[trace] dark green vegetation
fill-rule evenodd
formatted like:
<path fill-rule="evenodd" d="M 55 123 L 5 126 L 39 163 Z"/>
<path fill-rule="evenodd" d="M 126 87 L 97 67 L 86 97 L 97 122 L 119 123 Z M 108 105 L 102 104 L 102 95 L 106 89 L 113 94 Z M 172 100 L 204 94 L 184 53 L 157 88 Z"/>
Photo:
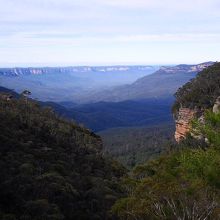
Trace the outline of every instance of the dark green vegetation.
<path fill-rule="evenodd" d="M 130 220 L 152 220 L 156 219 L 173 220 L 179 219 L 181 220 L 204 219 L 215 220 L 220 219 L 220 125 L 220 113 L 214 114 L 209 108 L 211 108 L 220 91 L 218 78 L 220 74 L 220 65 L 218 63 L 199 74 L 197 78 L 185 86 L 177 92 L 177 101 L 180 105 L 194 108 L 196 106 L 205 109 L 204 118 L 204 122 L 197 120 L 193 120 L 193 130 L 204 137 L 205 142 L 194 139 L 188 135 L 187 139 L 165 154 L 156 159 L 135 167 L 129 177 L 124 178 L 121 183 L 127 195 L 127 196 L 117 201 L 111 210 L 122 219 Z"/>
<path fill-rule="evenodd" d="M 53 108 L 58 114 L 66 118 L 75 120 L 78 123 L 90 129 L 95 132 L 97 132 L 111 128 L 124 127 L 129 127 L 157 125 L 163 123 L 172 123 L 173 120 L 170 108 L 173 102 L 172 98 L 168 99 L 152 99 L 140 101 L 127 101 L 115 103 L 107 102 L 102 102 L 90 104 L 80 105 L 75 105 L 70 103 L 61 105 L 53 102 L 39 102 L 43 106 L 49 106 Z"/>
<path fill-rule="evenodd" d="M 118 183 L 118 178 L 124 173 L 124 169 L 116 162 L 107 158 L 103 158 L 102 151 L 102 141 L 98 136 L 84 128 L 82 128 L 73 123 L 60 118 L 55 115 L 50 108 L 40 108 L 38 103 L 28 100 L 24 98 L 8 100 L 0 99 L 0 168 L 1 172 L 0 185 L 0 220 L 58 220 L 62 219 L 66 220 L 81 219 L 106 219 L 110 218 L 108 212 L 114 201 L 123 194 Z"/>
<path fill-rule="evenodd" d="M 74 103 L 70 102 L 59 103 L 49 102 L 39 102 L 40 105 L 45 107 L 48 106 L 52 107 L 55 111 L 55 112 L 63 117 L 76 121 L 79 124 L 83 125 L 88 128 L 95 132 L 101 131 L 106 129 L 118 127 L 143 126 L 157 125 L 163 123 L 172 122 L 172 117 L 170 107 L 173 102 L 173 98 L 167 99 L 151 99 L 140 101 L 126 101 L 117 103 L 103 102 L 82 105 L 78 105 Z M 19 95 L 11 90 L 0 86 L 0 92 L 6 92 L 11 94 L 15 97 L 19 97 Z"/>
<path fill-rule="evenodd" d="M 139 150 L 145 154 L 147 159 L 154 157 L 166 148 L 167 152 L 159 157 L 144 164 L 136 166 L 129 175 L 123 177 L 125 170 L 115 161 L 103 156 L 101 139 L 92 132 L 69 121 L 57 117 L 50 108 L 40 108 L 36 102 L 30 101 L 25 97 L 15 100 L 4 99 L 0 100 L 0 159 L 1 178 L 0 183 L 0 219 L 7 220 L 36 220 L 109 219 L 113 218 L 142 220 L 167 219 L 165 220 L 219 219 L 220 213 L 220 114 L 215 114 L 207 110 L 205 117 L 205 125 L 196 120 L 193 125 L 195 130 L 208 140 L 206 144 L 188 139 L 176 148 L 166 144 L 170 133 L 166 126 L 161 130 L 156 127 L 150 130 L 146 129 L 139 133 L 139 129 L 133 128 L 129 133 L 129 129 L 122 132 L 122 137 L 127 132 L 126 141 L 128 147 L 129 159 L 127 163 L 131 167 L 135 166 L 138 160 L 144 160 L 135 151 Z M 199 74 L 197 79 L 178 91 L 177 101 L 179 105 L 205 108 L 210 107 L 219 94 L 219 83 L 214 83 L 220 71 L 219 63 L 207 69 L 209 83 L 204 86 L 202 90 L 197 82 L 198 78 L 205 83 L 206 74 Z M 122 139 L 119 134 L 117 143 L 108 139 L 108 143 L 119 146 Z M 196 99 L 203 98 L 199 94 L 204 91 L 208 92 L 208 97 L 203 92 L 204 102 Z M 213 95 L 213 100 L 209 105 L 205 102 Z M 157 145 L 146 145 L 145 141 L 157 143 Z M 191 99 L 183 99 L 183 105 L 179 99 L 184 97 L 191 97 Z M 144 142 L 138 144 L 136 137 Z M 195 93 L 191 94 L 194 88 L 198 88 Z M 124 118 L 125 108 L 120 117 Z M 117 154 L 117 150 L 113 149 L 109 146 L 112 151 Z M 129 146 L 130 142 L 138 146 Z M 144 134 L 146 130 L 150 135 Z M 59 107 L 61 112 L 63 107 Z M 119 153 L 123 152 L 119 148 Z"/>
<path fill-rule="evenodd" d="M 215 64 L 204 70 L 198 74 L 196 78 L 187 83 L 181 88 L 177 91 L 175 95 L 176 99 L 175 105 L 173 106 L 173 110 L 174 112 L 178 110 L 180 106 L 192 108 L 196 107 L 201 109 L 205 109 L 209 108 L 213 106 L 215 102 L 217 97 L 220 96 L 220 63 L 215 63 Z"/>
<path fill-rule="evenodd" d="M 129 127 L 157 125 L 163 123 L 172 123 L 172 115 L 170 109 L 171 104 L 173 103 L 173 99 L 171 98 L 169 99 L 152 99 L 141 101 L 127 101 L 115 103 L 107 102 L 102 102 L 91 104 L 79 105 L 71 106 L 75 104 L 70 103 L 65 107 L 59 104 L 51 102 L 39 102 L 43 106 L 51 106 L 58 114 L 63 116 L 63 117 L 75 120 L 77 123 L 81 124 L 95 132 L 105 130 L 110 128 L 123 127 Z"/>
<path fill-rule="evenodd" d="M 73 119 L 91 129 L 96 132 L 111 128 L 120 127 L 144 126 L 155 125 L 168 122 L 172 123 L 172 117 L 170 107 L 173 102 L 173 98 L 167 99 L 151 99 L 140 101 L 127 101 L 115 103 L 113 102 L 101 102 L 92 104 L 80 105 L 73 108 L 69 109 L 63 113 L 67 113 L 66 116 Z M 62 111 L 59 112 L 62 114 Z"/>
<path fill-rule="evenodd" d="M 125 167 L 131 168 L 138 164 L 142 163 L 159 156 L 163 152 L 167 150 L 173 143 L 174 124 L 170 123 L 171 124 L 162 124 L 149 127 L 127 128 L 117 128 L 111 129 L 104 131 L 98 133 L 102 137 L 104 145 L 104 150 L 110 154 L 115 158 L 121 162 Z"/>
<path fill-rule="evenodd" d="M 111 128 L 120 127 L 144 126 L 157 125 L 163 123 L 171 123 L 173 119 L 171 114 L 170 107 L 173 102 L 173 98 L 169 98 L 165 99 L 151 99 L 139 101 L 127 101 L 115 103 L 111 102 L 102 102 L 82 105 L 78 105 L 74 103 L 70 102 L 55 103 L 53 102 L 39 102 L 40 105 L 45 107 L 48 106 L 52 107 L 55 111 L 55 112 L 63 117 L 76 121 L 79 124 L 83 125 L 88 128 L 95 132 L 96 132 Z M 0 92 L 6 92 L 11 94 L 15 97 L 19 97 L 20 95 L 4 87 L 0 87 Z"/>
<path fill-rule="evenodd" d="M 219 208 L 220 202 L 220 178 L 219 180 L 220 168 L 220 114 L 216 114 L 209 112 L 205 115 L 206 124 L 204 125 L 198 123 L 196 128 L 208 138 L 209 142 L 208 148 L 203 149 L 199 148 L 190 148 L 190 144 L 179 150 L 175 150 L 166 155 L 142 165 L 137 166 L 132 172 L 129 178 L 125 178 L 122 182 L 124 189 L 127 193 L 127 197 L 117 201 L 113 208 L 113 212 L 117 214 L 122 219 L 136 219 L 140 220 L 157 219 L 191 219 L 219 219 L 220 212 Z"/>

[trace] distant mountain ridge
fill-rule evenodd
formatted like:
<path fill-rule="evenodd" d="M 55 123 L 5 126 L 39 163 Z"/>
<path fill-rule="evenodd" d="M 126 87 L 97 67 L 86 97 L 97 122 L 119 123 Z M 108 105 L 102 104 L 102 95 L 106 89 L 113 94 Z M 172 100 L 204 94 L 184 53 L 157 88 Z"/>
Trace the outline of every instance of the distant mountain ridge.
<path fill-rule="evenodd" d="M 39 75 L 51 73 L 65 73 L 74 72 L 72 73 L 79 72 L 105 72 L 118 71 L 122 72 L 131 71 L 144 71 L 154 69 L 154 67 L 149 65 L 145 66 L 140 66 L 142 65 L 136 66 L 127 66 L 121 65 L 119 66 L 81 66 L 61 67 L 30 67 L 24 68 L 20 67 L 10 68 L 0 68 L 0 75 L 7 76 L 11 76 L 30 75 Z"/>
<path fill-rule="evenodd" d="M 0 68 L 0 86 L 6 87 L 14 90 L 19 93 L 25 90 L 30 90 L 32 93 L 32 97 L 44 101 L 50 101 L 61 102 L 66 101 L 71 102 L 75 102 L 75 98 L 79 100 L 81 96 L 86 96 L 92 92 L 97 91 L 117 86 L 131 83 L 144 76 L 154 73 L 160 67 L 156 66 L 105 66 L 95 67 L 86 66 L 82 67 L 45 67 L 37 68 L 39 67 L 21 68 Z"/>
<path fill-rule="evenodd" d="M 95 93 L 91 93 L 88 97 L 81 97 L 81 102 L 92 102 L 105 101 L 118 102 L 128 100 L 140 100 L 152 98 L 160 98 L 171 97 L 175 93 L 177 89 L 196 76 L 198 72 L 202 71 L 205 68 L 214 64 L 214 62 L 208 62 L 195 65 L 187 65 L 183 64 L 175 66 L 169 67 L 162 67 L 154 73 L 150 75 L 145 76 L 135 81 L 134 83 L 122 86 L 115 87 L 114 89 L 108 89 L 104 91 Z"/>
<path fill-rule="evenodd" d="M 170 67 L 164 66 L 161 67 L 160 70 L 157 71 L 157 73 L 161 73 L 163 71 L 166 73 L 182 73 L 180 72 L 186 73 L 199 72 L 208 67 L 211 65 L 213 65 L 214 62 L 210 62 L 212 61 L 203 63 L 199 64 L 193 65 L 182 64 L 175 66 Z"/>

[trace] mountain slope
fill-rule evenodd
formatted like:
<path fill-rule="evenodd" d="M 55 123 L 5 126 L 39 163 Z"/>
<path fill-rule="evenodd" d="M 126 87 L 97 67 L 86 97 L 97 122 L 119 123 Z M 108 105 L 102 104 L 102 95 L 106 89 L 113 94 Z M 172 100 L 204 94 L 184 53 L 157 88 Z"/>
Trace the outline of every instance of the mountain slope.
<path fill-rule="evenodd" d="M 151 98 L 159 98 L 170 97 L 175 93 L 178 88 L 196 76 L 197 73 L 207 67 L 213 64 L 213 62 L 208 62 L 203 64 L 193 65 L 180 65 L 173 67 L 163 67 L 159 70 L 153 74 L 144 77 L 139 79 L 135 82 L 129 85 L 114 88 L 114 89 L 103 91 L 98 93 L 94 93 L 89 96 L 82 98 L 80 102 L 85 102 L 112 101 L 119 102 L 117 101 L 132 100 L 137 100 Z"/>
<path fill-rule="evenodd" d="M 189 108 L 193 108 L 197 107 L 202 109 L 206 109 L 212 107 L 214 104 L 218 96 L 220 96 L 220 63 L 215 63 L 215 64 L 199 73 L 197 77 L 189 82 L 183 86 L 177 91 L 175 95 L 176 97 L 176 101 L 174 106 L 174 110 L 179 108 L 181 104 L 181 106 Z"/>
<path fill-rule="evenodd" d="M 127 101 L 115 103 L 113 102 L 102 102 L 80 105 L 73 103 L 63 102 L 65 103 L 43 102 L 37 102 L 42 106 L 46 107 L 48 106 L 52 108 L 56 113 L 65 118 L 71 119 L 79 123 L 96 132 L 99 131 L 111 128 L 119 127 L 142 126 L 146 126 L 170 122 L 172 121 L 172 116 L 170 108 L 173 102 L 173 97 L 168 99 L 151 99 L 140 101 Z M 16 93 L 3 87 L 0 87 L 0 91 L 12 94 L 15 98 L 20 96 Z"/>
<path fill-rule="evenodd" d="M 215 64 L 199 73 L 196 78 L 179 89 L 176 95 L 177 99 L 174 108 L 178 118 L 183 122 L 184 127 L 189 116 L 186 114 L 181 114 L 180 109 L 198 110 L 203 112 L 202 117 L 196 116 L 188 122 L 193 126 L 188 132 L 195 133 L 194 137 L 186 136 L 185 140 L 174 146 L 170 145 L 166 152 L 155 160 L 148 161 L 146 164 L 142 164 L 134 168 L 129 177 L 123 180 L 124 186 L 127 196 L 117 201 L 113 208 L 113 212 L 117 214 L 120 219 L 210 219 L 219 219 L 220 213 L 219 207 L 220 203 L 220 183 L 219 178 L 220 168 L 219 164 L 220 160 L 220 106 L 219 102 L 220 90 L 220 62 Z M 214 101 L 217 108 L 213 108 Z M 130 218 L 130 213 L 132 213 L 132 217 Z"/>
<path fill-rule="evenodd" d="M 80 105 L 68 110 L 69 111 L 68 116 L 74 119 L 79 123 L 81 123 L 88 127 L 94 131 L 99 131 L 111 128 L 118 127 L 143 126 L 155 125 L 158 124 L 172 121 L 172 116 L 170 108 L 173 102 L 172 98 L 168 99 L 150 99 L 142 101 L 128 101 L 113 103 L 115 102 L 101 102 L 90 104 Z"/>
<path fill-rule="evenodd" d="M 38 103 L 24 99 L 13 99 L 9 101 L 0 98 L 0 155 L 1 159 L 0 166 L 1 173 L 0 184 L 0 219 L 30 219 L 34 220 L 45 219 L 61 219 L 65 220 L 80 219 L 108 219 L 108 211 L 115 199 L 122 194 L 117 183 L 118 179 L 124 172 L 117 163 L 109 159 L 102 158 L 102 141 L 98 136 L 91 132 L 72 123 L 58 117 L 48 108 L 40 108 Z"/>
<path fill-rule="evenodd" d="M 121 162 L 125 167 L 131 168 L 137 165 L 145 162 L 157 157 L 165 151 L 167 146 L 173 143 L 174 123 L 168 123 L 164 124 L 161 121 L 159 125 L 151 125 L 147 127 L 137 127 L 115 128 L 106 130 L 98 133 L 101 137 L 104 143 L 104 150 L 110 154 L 115 158 Z"/>
<path fill-rule="evenodd" d="M 18 96 L 19 98 L 19 94 L 10 89 L 0 86 L 0 93 L 5 93 L 10 94 L 17 98 Z"/>
<path fill-rule="evenodd" d="M 192 80 L 180 88 L 178 90 L 175 95 L 176 100 L 172 108 L 176 121 L 176 127 L 175 138 L 177 142 L 179 142 L 186 138 L 187 135 L 192 129 L 191 121 L 196 118 L 203 120 L 204 114 L 208 109 L 212 109 L 217 99 L 220 95 L 220 63 L 215 63 L 215 64 L 199 73 L 196 78 Z"/>

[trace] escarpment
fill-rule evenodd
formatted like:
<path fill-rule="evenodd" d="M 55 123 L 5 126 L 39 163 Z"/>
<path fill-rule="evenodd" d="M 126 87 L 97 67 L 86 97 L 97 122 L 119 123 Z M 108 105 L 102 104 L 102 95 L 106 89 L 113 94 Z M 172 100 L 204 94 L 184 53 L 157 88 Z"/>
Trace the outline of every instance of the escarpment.
<path fill-rule="evenodd" d="M 197 110 L 192 109 L 188 108 L 180 108 L 178 112 L 177 118 L 175 122 L 176 123 L 175 140 L 178 142 L 185 138 L 186 134 L 190 132 L 191 128 L 191 120 L 193 120 L 198 114 Z"/>
<path fill-rule="evenodd" d="M 220 111 L 220 98 L 219 96 L 216 100 L 216 101 L 213 107 L 213 112 L 215 113 L 219 113 Z"/>
<path fill-rule="evenodd" d="M 207 68 L 200 72 L 195 79 L 192 80 L 179 89 L 175 94 L 176 100 L 173 106 L 173 112 L 175 119 L 176 124 L 175 139 L 178 143 L 179 142 L 186 137 L 187 133 L 191 132 L 191 123 L 193 119 L 202 119 L 204 112 L 208 109 L 213 110 L 214 114 L 215 113 L 219 112 L 220 106 L 220 63 L 215 63 L 214 65 Z"/>
<path fill-rule="evenodd" d="M 197 119 L 201 122 L 204 123 L 204 111 L 206 110 L 200 110 L 196 108 L 195 109 L 185 108 L 181 107 L 178 112 L 175 122 L 176 126 L 175 134 L 174 136 L 176 141 L 179 142 L 185 138 L 188 133 L 190 133 L 194 138 L 199 139 L 201 138 L 201 135 L 197 135 L 195 134 L 195 130 L 192 129 L 192 121 L 193 119 Z M 217 114 L 218 113 L 220 112 L 220 97 L 218 97 L 212 109 L 213 113 Z"/>

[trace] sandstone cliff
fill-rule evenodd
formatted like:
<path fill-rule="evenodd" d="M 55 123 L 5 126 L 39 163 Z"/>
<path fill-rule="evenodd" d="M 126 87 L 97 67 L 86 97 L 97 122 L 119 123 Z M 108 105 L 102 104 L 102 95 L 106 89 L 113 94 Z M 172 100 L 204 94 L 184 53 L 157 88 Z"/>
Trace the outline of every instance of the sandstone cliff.
<path fill-rule="evenodd" d="M 205 138 L 200 135 L 196 134 L 195 130 L 192 130 L 191 127 L 191 123 L 194 118 L 198 119 L 201 123 L 205 123 L 204 120 L 204 110 L 199 110 L 196 108 L 192 109 L 188 108 L 185 108 L 181 107 L 176 115 L 176 118 L 175 123 L 176 121 L 175 139 L 178 143 L 179 142 L 186 137 L 187 133 L 189 133 L 190 132 L 193 137 L 198 139 Z M 217 114 L 218 113 L 220 112 L 220 97 L 218 97 L 212 109 L 213 112 Z"/>
<path fill-rule="evenodd" d="M 190 125 L 193 118 L 198 119 L 201 123 L 205 123 L 204 118 L 204 111 L 212 109 L 214 113 L 218 113 L 220 110 L 220 86 L 219 88 L 220 82 L 220 63 L 217 62 L 210 66 L 199 73 L 198 73 L 196 77 L 177 90 L 175 94 L 176 100 L 173 106 L 172 110 L 176 120 L 176 127 L 175 138 L 177 142 L 186 137 L 187 132 L 191 132 L 191 135 L 197 139 L 201 139 L 201 138 L 205 140 L 205 137 L 202 137 L 202 134 L 198 134 L 197 130 L 190 131 L 191 129 Z"/>
<path fill-rule="evenodd" d="M 178 142 L 185 138 L 187 133 L 189 133 L 191 129 L 191 122 L 193 118 L 197 117 L 199 113 L 198 110 L 194 109 L 186 108 L 180 108 L 176 117 L 176 123 L 175 140 Z"/>
<path fill-rule="evenodd" d="M 68 67 L 37 67 L 19 68 L 21 67 L 15 68 L 0 68 L 0 76 L 8 76 L 12 77 L 26 75 L 37 75 L 48 74 L 53 73 L 51 74 L 58 73 L 81 73 L 106 72 L 120 72 L 135 71 L 133 72 L 140 71 L 148 71 L 153 72 L 157 70 L 158 68 L 154 66 L 72 66 Z"/>

